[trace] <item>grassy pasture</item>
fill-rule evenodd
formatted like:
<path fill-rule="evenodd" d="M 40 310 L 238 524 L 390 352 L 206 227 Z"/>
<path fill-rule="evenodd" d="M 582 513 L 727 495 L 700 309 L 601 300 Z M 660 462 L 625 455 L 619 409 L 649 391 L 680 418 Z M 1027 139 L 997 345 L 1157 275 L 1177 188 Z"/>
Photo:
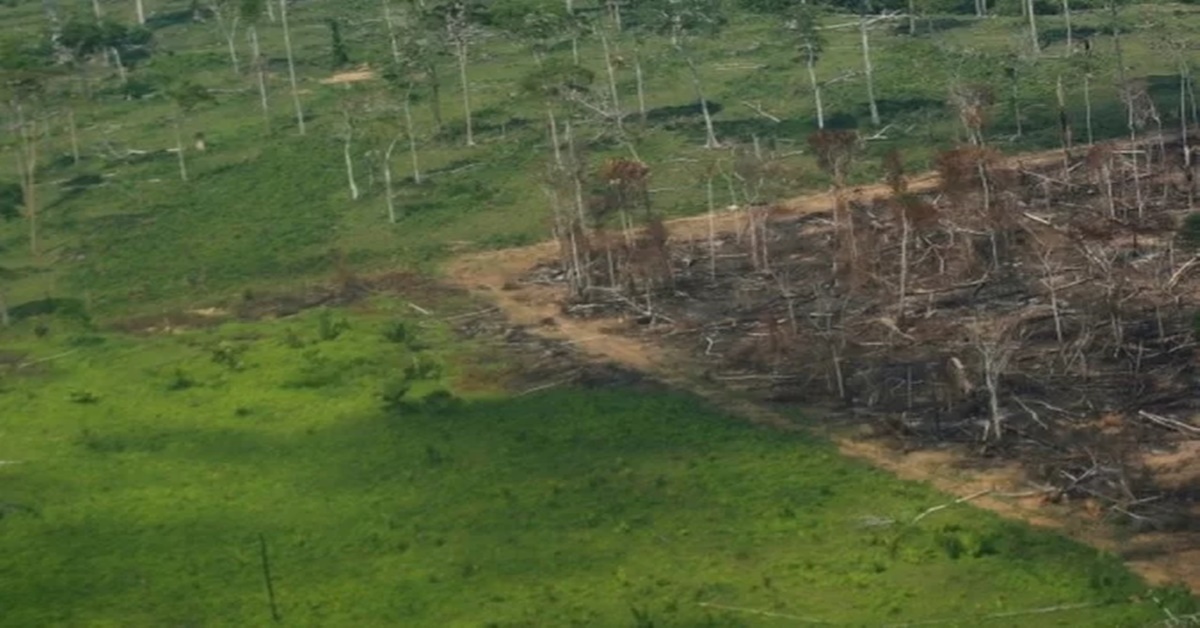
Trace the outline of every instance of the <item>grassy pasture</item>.
<path fill-rule="evenodd" d="M 435 137 L 428 98 L 414 108 L 426 182 L 413 185 L 406 150 L 392 155 L 401 220 L 393 226 L 385 221 L 381 152 L 401 129 L 401 117 L 374 82 L 349 86 L 318 83 L 331 73 L 326 18 L 342 18 L 352 61 L 376 63 L 388 54 L 375 2 L 297 4 L 292 13 L 302 97 L 310 125 L 307 137 L 296 136 L 279 27 L 266 22 L 259 30 L 270 71 L 272 129 L 265 131 L 252 75 L 234 76 L 213 20 L 194 24 L 183 0 L 152 3 L 157 50 L 131 73 L 152 92 L 140 100 L 122 100 L 117 79 L 93 68 L 94 100 L 81 98 L 78 80 L 67 76 L 51 84 L 41 186 L 44 254 L 30 257 L 23 220 L 0 223 L 0 264 L 12 271 L 6 290 L 15 303 L 50 295 L 86 298 L 97 311 L 146 310 L 147 305 L 215 298 L 250 286 L 300 281 L 330 269 L 334 248 L 359 267 L 405 266 L 428 269 L 457 246 L 498 247 L 540 240 L 550 231 L 540 177 L 549 154 L 541 105 L 517 87 L 533 65 L 526 45 L 495 32 L 476 43 L 469 71 L 479 147 L 463 147 L 460 94 L 451 57 L 441 65 L 445 134 Z M 987 83 L 995 92 L 990 135 L 1000 148 L 1013 151 L 1057 145 L 1055 85 L 1061 75 L 1077 139 L 1083 140 L 1082 55 L 1066 58 L 1059 16 L 1040 16 L 1045 46 L 1035 64 L 1028 56 L 1024 21 L 1002 6 L 1000 16 L 983 20 L 933 14 L 911 38 L 902 23 L 879 26 L 873 33 L 873 56 L 887 139 L 870 142 L 854 173 L 859 180 L 875 179 L 881 154 L 899 147 L 915 169 L 927 167 L 932 154 L 957 138 L 956 117 L 945 104 L 951 83 Z M 792 45 L 775 20 L 735 11 L 721 35 L 693 42 L 708 96 L 715 104 L 718 135 L 728 143 L 772 147 L 803 171 L 794 192 L 827 184 L 806 150 L 805 137 L 816 127 L 811 97 Z M 645 70 L 650 125 L 627 124 L 638 154 L 653 167 L 655 205 L 667 215 L 694 213 L 706 205 L 699 180 L 706 163 L 729 158 L 729 153 L 702 150 L 702 127 L 683 63 L 659 37 L 649 37 L 637 45 Z M 1200 21 L 1191 5 L 1132 5 L 1122 10 L 1123 42 L 1129 77 L 1147 77 L 1167 128 L 1177 128 L 1176 60 L 1162 48 L 1163 32 L 1183 32 Z M 869 130 L 856 29 L 832 28 L 819 66 L 831 125 Z M 158 77 L 186 77 L 213 90 L 218 102 L 190 114 L 182 125 L 186 136 L 203 131 L 210 147 L 204 154 L 189 150 L 191 182 L 180 183 L 172 154 L 115 159 L 127 149 L 160 150 L 173 146 L 173 105 L 152 91 Z M 1125 116 L 1117 97 L 1112 38 L 1104 34 L 1108 16 L 1081 9 L 1072 19 L 1077 35 L 1093 34 L 1093 125 L 1099 138 L 1127 135 Z M 363 199 L 350 202 L 342 160 L 340 106 L 372 99 L 373 113 L 359 115 L 352 154 Z M 39 28 L 39 3 L 26 2 L 0 9 L 4 37 L 21 37 Z M 627 152 L 592 121 L 577 120 L 582 147 L 593 162 Z M 614 40 L 626 62 L 617 73 L 624 108 L 635 109 L 632 37 Z M 70 160 L 64 112 L 68 104 L 77 112 L 84 158 L 79 165 Z M 603 91 L 603 67 L 598 42 L 583 39 L 580 60 L 597 74 L 596 91 Z M 1025 134 L 1016 139 L 1008 65 L 1015 66 Z M 747 102 L 781 118 L 777 124 L 753 112 Z M 828 26 L 852 22 L 849 16 L 829 15 Z M 114 14 L 132 10 L 132 2 L 109 7 Z M 720 183 L 718 204 L 731 201 Z M 569 43 L 552 54 L 569 58 Z M 243 65 L 250 52 L 239 38 Z"/>
<path fill-rule="evenodd" d="M 483 388 L 461 398 L 440 394 L 477 349 L 451 341 L 445 330 L 405 320 L 399 303 L 380 301 L 353 312 L 311 312 L 296 318 L 145 338 L 54 331 L 44 340 L 8 348 L 25 360 L 60 357 L 0 375 L 0 555 L 0 625 L 267 625 L 270 617 L 260 563 L 259 534 L 267 541 L 279 611 L 287 624 L 313 625 L 500 626 L 590 625 L 727 626 L 790 625 L 794 620 L 723 610 L 717 606 L 744 607 L 846 625 L 970 618 L 1065 604 L 1086 606 L 1040 616 L 1038 625 L 1139 626 L 1163 616 L 1117 559 L 968 507 L 951 508 L 909 525 L 915 514 L 950 498 L 845 459 L 821 440 L 752 428 L 714 413 L 692 397 L 671 391 L 569 388 L 514 399 Z M 404 380 L 412 389 L 399 404 L 382 400 Z M 1028 617 L 996 618 L 987 625 L 1025 626 Z"/>

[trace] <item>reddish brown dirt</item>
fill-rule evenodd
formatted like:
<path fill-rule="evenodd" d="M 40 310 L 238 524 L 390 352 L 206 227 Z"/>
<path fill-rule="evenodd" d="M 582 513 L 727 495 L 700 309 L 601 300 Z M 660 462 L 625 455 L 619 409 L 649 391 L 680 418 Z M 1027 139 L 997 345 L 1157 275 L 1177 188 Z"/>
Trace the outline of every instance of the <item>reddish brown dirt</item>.
<path fill-rule="evenodd" d="M 667 347 L 620 334 L 621 320 L 600 318 L 580 319 L 562 315 L 563 293 L 558 286 L 518 283 L 518 279 L 539 263 L 554 259 L 557 244 L 548 242 L 531 246 L 461 256 L 446 267 L 447 281 L 497 305 L 512 324 L 527 326 L 543 337 L 569 343 L 588 356 L 648 373 L 667 384 L 691 390 L 725 410 L 750 421 L 787 430 L 798 429 L 792 421 L 762 405 L 745 400 L 688 372 L 688 357 Z M 863 459 L 904 479 L 927 482 L 946 493 L 962 497 L 988 490 L 994 491 L 971 502 L 1003 516 L 1061 530 L 1076 539 L 1123 556 L 1131 568 L 1153 583 L 1181 582 L 1200 594 L 1200 547 L 1192 534 L 1149 533 L 1123 539 L 1115 528 L 1088 515 L 1087 504 L 1063 505 L 1046 503 L 1017 465 L 966 470 L 964 454 L 950 451 L 902 452 L 879 441 L 835 434 L 833 438 L 845 455 Z M 706 236 L 710 228 L 708 215 L 671 221 L 668 225 L 672 238 L 683 239 Z M 1196 480 L 1195 449 L 1156 462 L 1184 482 Z M 782 204 L 783 211 L 790 213 L 826 212 L 834 200 L 829 192 L 797 198 Z M 1060 150 L 1019 157 L 1023 165 L 1047 164 L 1062 158 Z M 741 215 L 723 214 L 716 218 L 715 230 L 725 232 L 740 228 Z M 874 184 L 853 190 L 854 196 L 864 200 L 888 194 L 888 187 Z M 931 189 L 939 183 L 934 174 L 913 178 L 909 189 Z"/>

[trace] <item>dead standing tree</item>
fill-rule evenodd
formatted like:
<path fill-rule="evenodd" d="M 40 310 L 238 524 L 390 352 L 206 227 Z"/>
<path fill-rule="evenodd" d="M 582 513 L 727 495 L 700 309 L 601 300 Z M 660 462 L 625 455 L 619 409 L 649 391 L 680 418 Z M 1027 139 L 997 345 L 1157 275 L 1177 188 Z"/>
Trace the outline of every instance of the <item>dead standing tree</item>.
<path fill-rule="evenodd" d="M 950 225 L 952 236 L 962 242 L 964 269 L 967 273 L 971 272 L 975 255 L 974 236 L 987 236 L 991 249 L 991 268 L 996 270 L 1000 266 L 999 244 L 997 238 L 997 230 L 1004 222 L 1003 208 L 995 203 L 996 189 L 993 173 L 999 170 L 1000 154 L 993 149 L 976 146 L 963 146 L 940 153 L 936 159 L 936 167 L 942 179 L 942 189 L 954 209 L 953 215 L 957 220 Z"/>
<path fill-rule="evenodd" d="M 994 96 L 990 87 L 981 85 L 956 85 L 951 91 L 949 101 L 958 113 L 960 121 L 968 135 L 968 141 L 971 145 L 978 146 L 984 145 L 983 130 L 988 120 L 987 109 L 994 101 Z"/>
<path fill-rule="evenodd" d="M 850 271 L 857 259 L 853 218 L 848 209 L 844 193 L 848 171 L 861 144 L 860 138 L 856 131 L 840 130 L 821 130 L 809 136 L 808 143 L 817 159 L 818 165 L 832 179 L 834 198 L 834 230 L 835 251 L 833 257 L 833 274 L 836 279 L 842 269 L 838 261 L 841 256 L 848 256 Z"/>
<path fill-rule="evenodd" d="M 746 217 L 745 231 L 749 237 L 750 256 L 754 269 L 761 271 L 770 270 L 769 234 L 768 221 L 773 209 L 769 202 L 785 197 L 797 187 L 799 171 L 787 163 L 784 158 L 775 151 L 763 150 L 756 139 L 753 148 L 743 146 L 734 148 L 729 182 L 740 191 L 743 211 Z"/>
<path fill-rule="evenodd" d="M 981 438 L 984 442 L 1002 439 L 1004 424 L 1007 414 L 1001 405 L 1001 379 L 1005 372 L 1009 361 L 1016 348 L 1013 337 L 1014 323 L 993 319 L 976 321 L 968 326 L 972 346 L 978 355 L 984 384 L 988 398 L 988 415 Z"/>

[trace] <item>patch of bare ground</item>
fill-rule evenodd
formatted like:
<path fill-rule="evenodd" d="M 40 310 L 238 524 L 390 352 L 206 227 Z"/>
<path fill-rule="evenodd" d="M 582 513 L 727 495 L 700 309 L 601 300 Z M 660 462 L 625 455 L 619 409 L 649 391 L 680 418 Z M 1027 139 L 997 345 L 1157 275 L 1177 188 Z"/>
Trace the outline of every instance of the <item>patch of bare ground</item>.
<path fill-rule="evenodd" d="M 322 84 L 349 84 L 373 80 L 377 77 L 377 73 L 366 64 L 350 70 L 339 72 L 319 81 Z"/>
<path fill-rule="evenodd" d="M 258 320 L 284 318 L 315 308 L 324 307 L 360 306 L 373 296 L 388 295 L 406 298 L 415 312 L 429 313 L 420 303 L 441 303 L 448 298 L 463 295 L 462 291 L 439 283 L 419 274 L 397 271 L 361 276 L 343 269 L 327 282 L 289 290 L 274 292 L 245 291 L 239 299 L 211 304 L 201 308 L 171 310 L 156 314 L 142 314 L 113 321 L 105 326 L 111 330 L 135 334 L 149 334 L 180 333 L 188 330 L 214 327 L 233 320 Z"/>
<path fill-rule="evenodd" d="M 849 455 L 865 459 L 904 478 L 922 480 L 1001 514 L 1052 527 L 1120 555 L 1152 583 L 1181 582 L 1200 592 L 1200 492 L 1196 443 L 1200 436 L 1195 319 L 1200 288 L 1200 258 L 1176 234 L 1196 194 L 1178 142 L 1155 138 L 1145 143 L 1108 145 L 1005 159 L 979 147 L 946 152 L 937 174 L 908 177 L 895 173 L 889 185 L 837 190 L 767 207 L 743 207 L 620 234 L 566 233 L 563 241 L 459 257 L 446 269 L 449 282 L 493 302 L 511 323 L 591 357 L 652 375 L 665 384 L 690 389 L 736 415 L 781 429 L 822 429 Z M 788 416 L 810 415 L 802 428 Z"/>

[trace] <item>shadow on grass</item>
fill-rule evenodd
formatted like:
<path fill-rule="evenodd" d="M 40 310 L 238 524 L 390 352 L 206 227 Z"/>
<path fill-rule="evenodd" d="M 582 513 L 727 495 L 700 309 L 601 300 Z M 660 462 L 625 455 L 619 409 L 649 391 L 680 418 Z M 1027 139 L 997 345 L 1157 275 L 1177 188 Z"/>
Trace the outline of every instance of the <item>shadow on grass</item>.
<path fill-rule="evenodd" d="M 180 9 L 171 11 L 158 11 L 146 18 L 145 27 L 151 30 L 158 30 L 170 27 L 194 23 L 193 16 L 193 11 L 190 9 Z"/>

